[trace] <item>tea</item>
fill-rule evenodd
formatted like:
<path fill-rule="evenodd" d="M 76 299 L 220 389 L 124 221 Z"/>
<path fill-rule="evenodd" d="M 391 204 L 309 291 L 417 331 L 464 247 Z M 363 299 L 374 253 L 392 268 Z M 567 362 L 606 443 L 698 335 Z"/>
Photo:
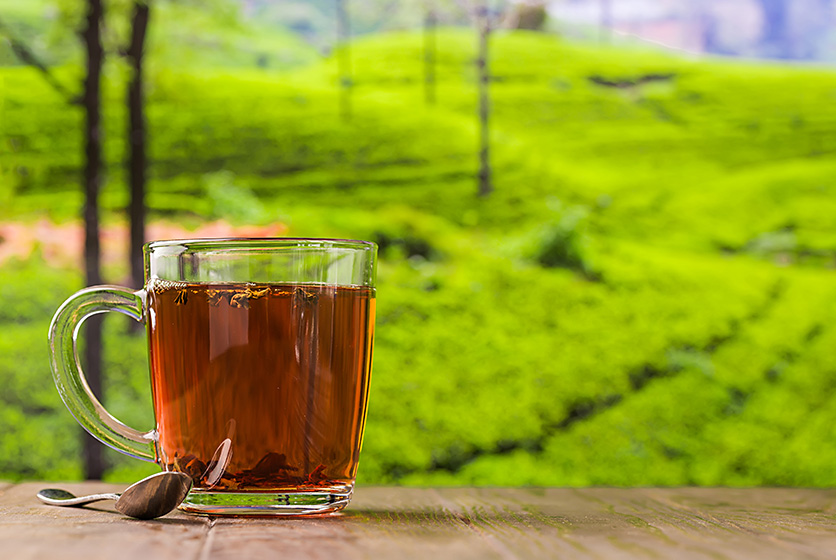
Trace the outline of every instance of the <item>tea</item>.
<path fill-rule="evenodd" d="M 343 491 L 351 488 L 356 473 L 363 432 L 368 393 L 375 306 L 374 288 L 317 284 L 187 283 L 153 280 L 148 287 L 148 323 L 153 400 L 158 427 L 158 455 L 164 469 L 190 473 L 197 489 L 215 492 L 254 491 Z"/>

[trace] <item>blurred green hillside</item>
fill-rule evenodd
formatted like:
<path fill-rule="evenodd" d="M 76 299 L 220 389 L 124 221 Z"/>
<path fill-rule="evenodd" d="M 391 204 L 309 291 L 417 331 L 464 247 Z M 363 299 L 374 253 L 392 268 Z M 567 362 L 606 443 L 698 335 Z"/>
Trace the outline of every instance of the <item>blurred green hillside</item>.
<path fill-rule="evenodd" d="M 148 80 L 152 164 L 148 202 L 153 217 L 195 225 L 220 216 L 240 224 L 285 222 L 290 234 L 374 239 L 381 245 L 374 372 L 360 483 L 547 485 L 834 485 L 836 457 L 836 368 L 829 356 L 834 346 L 836 235 L 836 71 L 716 60 L 693 61 L 653 51 L 571 44 L 554 37 L 524 32 L 498 33 L 492 38 L 492 139 L 495 192 L 487 198 L 476 197 L 475 39 L 470 31 L 450 29 L 439 34 L 437 105 L 424 104 L 420 33 L 371 35 L 353 43 L 353 119 L 340 120 L 335 60 L 316 56 L 283 68 L 243 64 L 169 65 L 158 55 Z M 0 478 L 80 476 L 79 446 L 73 422 L 51 385 L 44 339 L 51 312 L 82 282 L 78 271 L 49 269 L 38 256 L 2 264 L 0 324 Z M 80 113 L 51 91 L 31 68 L 0 68 L 0 221 L 32 222 L 45 217 L 62 224 L 79 216 Z M 107 320 L 107 401 L 114 415 L 138 427 L 152 425 L 143 341 L 118 320 Z M 106 97 L 108 179 L 103 196 L 106 223 L 121 222 L 127 195 L 120 166 L 124 151 L 119 68 L 110 68 Z M 114 455 L 110 478 L 127 480 L 151 468 Z M 56 71 L 70 85 L 79 72 L 68 65 Z M 109 280 L 119 281 L 125 270 L 112 269 Z"/>

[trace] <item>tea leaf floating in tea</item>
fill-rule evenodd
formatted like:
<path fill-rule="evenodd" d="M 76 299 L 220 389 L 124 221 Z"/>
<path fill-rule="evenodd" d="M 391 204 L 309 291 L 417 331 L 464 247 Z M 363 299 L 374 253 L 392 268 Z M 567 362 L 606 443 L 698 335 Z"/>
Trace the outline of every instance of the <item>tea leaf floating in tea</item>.
<path fill-rule="evenodd" d="M 206 465 L 198 458 L 194 454 L 189 454 L 182 457 L 174 457 L 173 466 L 175 470 L 187 474 L 196 482 L 200 482 L 204 473 L 207 469 Z"/>
<path fill-rule="evenodd" d="M 248 296 L 246 292 L 239 292 L 231 296 L 229 300 L 229 305 L 234 308 L 238 308 L 240 309 L 245 308 L 249 309 L 249 301 Z"/>
<path fill-rule="evenodd" d="M 185 305 L 187 303 L 188 299 L 188 290 L 184 288 L 184 289 L 180 290 L 177 295 L 174 301 L 177 304 Z"/>
<path fill-rule="evenodd" d="M 298 286 L 293 293 L 293 304 L 298 305 L 305 304 L 312 305 L 316 304 L 318 300 L 319 294 L 315 292 L 306 290 Z"/>
<path fill-rule="evenodd" d="M 286 455 L 273 452 L 270 452 L 263 457 L 252 470 L 243 471 L 246 475 L 250 475 L 258 477 L 266 477 L 282 471 L 295 471 L 299 468 L 291 466 L 287 462 Z"/>
<path fill-rule="evenodd" d="M 309 485 L 317 485 L 321 483 L 326 481 L 328 478 L 324 473 L 326 467 L 322 464 L 320 464 L 309 474 L 304 484 Z"/>
<path fill-rule="evenodd" d="M 270 287 L 264 287 L 260 289 L 255 289 L 249 285 L 246 290 L 247 295 L 248 299 L 258 299 L 268 295 L 270 291 Z"/>
<path fill-rule="evenodd" d="M 207 301 L 211 306 L 216 307 L 220 304 L 224 297 L 228 295 L 224 292 L 220 290 L 211 289 L 206 291 Z"/>

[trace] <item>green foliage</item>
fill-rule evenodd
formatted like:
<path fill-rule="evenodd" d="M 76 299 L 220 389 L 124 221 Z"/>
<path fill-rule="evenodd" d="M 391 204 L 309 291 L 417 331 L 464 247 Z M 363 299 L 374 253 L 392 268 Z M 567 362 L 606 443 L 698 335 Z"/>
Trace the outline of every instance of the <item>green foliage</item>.
<path fill-rule="evenodd" d="M 833 485 L 831 441 L 836 411 L 833 398 L 834 290 L 834 165 L 826 156 L 836 150 L 835 74 L 822 69 L 686 60 L 654 52 L 575 45 L 535 33 L 497 33 L 492 39 L 492 139 L 495 192 L 485 199 L 475 196 L 476 98 L 472 32 L 448 29 L 438 33 L 438 105 L 423 105 L 421 36 L 409 33 L 370 36 L 354 43 L 353 119 L 340 120 L 333 58 L 285 73 L 257 70 L 233 52 L 214 67 L 185 70 L 153 53 L 149 106 L 152 163 L 149 202 L 153 217 L 192 220 L 222 217 L 243 225 L 286 221 L 292 235 L 374 239 L 381 245 L 375 363 L 360 478 L 363 483 L 538 485 L 639 484 L 764 484 Z M 1 327 L 12 334 L 0 342 L 0 379 L 8 389 L 1 396 L 0 477 L 78 476 L 77 432 L 48 383 L 46 348 L 30 343 L 45 331 L 51 312 L 81 282 L 77 273 L 51 270 L 35 256 L 26 262 L 3 262 Z M 80 117 L 26 68 L 0 71 L 0 198 L 2 219 L 71 218 L 79 213 Z M 107 400 L 115 415 L 140 428 L 151 424 L 144 341 L 110 319 L 106 322 Z M 101 199 L 108 219 L 119 220 L 126 198 L 120 167 L 124 149 L 119 75 L 111 70 L 106 91 L 108 183 Z M 149 470 L 114 455 L 110 479 L 130 479 Z M 71 84 L 71 67 L 58 71 Z"/>
<path fill-rule="evenodd" d="M 80 274 L 76 271 L 64 271 L 60 274 L 52 273 L 50 269 L 42 264 L 38 264 L 42 257 L 36 250 L 27 263 L 13 259 L 2 264 L 3 274 L 8 280 L 0 284 L 0 301 L 4 302 L 0 308 L 0 324 L 12 324 L 18 322 L 28 322 L 34 319 L 40 320 L 50 317 L 67 296 L 81 287 Z"/>
<path fill-rule="evenodd" d="M 576 270 L 589 276 L 593 276 L 593 268 L 588 256 L 589 248 L 589 241 L 585 230 L 587 211 L 582 207 L 572 207 L 563 212 L 557 220 L 544 227 L 540 235 L 536 256 L 536 261 L 544 267 L 558 267 Z"/>
<path fill-rule="evenodd" d="M 210 216 L 217 218 L 226 217 L 237 223 L 261 223 L 264 219 L 264 209 L 262 204 L 248 188 L 235 184 L 235 175 L 228 171 L 220 171 L 204 175 L 203 180 L 206 196 L 212 207 Z"/>
<path fill-rule="evenodd" d="M 264 24 L 262 20 L 246 21 L 236 0 L 157 0 L 152 2 L 145 50 L 152 65 L 158 60 L 164 60 L 170 67 L 213 68 L 222 67 L 239 68 L 244 67 L 280 70 L 303 66 L 319 59 L 317 51 L 287 29 Z M 27 46 L 40 60 L 49 65 L 59 65 L 81 60 L 81 46 L 75 33 L 82 25 L 85 3 L 77 0 L 0 0 L 0 20 L 13 36 Z M 129 42 L 133 0 L 105 0 L 105 30 L 102 37 L 105 50 L 115 59 Z M 0 67 L 22 64 L 8 44 L 4 40 L 0 44 Z"/>
<path fill-rule="evenodd" d="M 50 386 L 45 342 L 48 322 L 42 319 L 24 324 L 3 324 L 3 335 L 0 339 L 0 382 L 4 388 L 0 400 L 0 435 L 0 475 L 4 478 L 77 478 L 81 470 L 78 458 L 80 446 L 74 422 L 67 414 L 54 388 Z"/>

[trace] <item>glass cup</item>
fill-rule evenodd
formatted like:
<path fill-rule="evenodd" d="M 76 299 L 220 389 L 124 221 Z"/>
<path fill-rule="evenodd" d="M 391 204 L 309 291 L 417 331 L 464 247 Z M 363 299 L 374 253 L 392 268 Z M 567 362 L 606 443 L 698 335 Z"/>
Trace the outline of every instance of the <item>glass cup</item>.
<path fill-rule="evenodd" d="M 335 512 L 345 507 L 352 496 L 366 415 L 373 340 L 375 305 L 376 244 L 370 242 L 327 239 L 198 239 L 154 242 L 144 245 L 146 287 L 138 292 L 115 286 L 97 286 L 78 291 L 59 308 L 50 327 L 51 364 L 55 382 L 63 401 L 79 423 L 96 438 L 120 452 L 160 464 L 163 470 L 185 472 L 193 478 L 194 487 L 180 508 L 187 512 L 220 515 L 305 515 Z M 111 416 L 91 392 L 78 363 L 77 339 L 81 323 L 91 315 L 115 310 L 146 324 L 156 429 L 145 433 L 132 429 Z"/>

